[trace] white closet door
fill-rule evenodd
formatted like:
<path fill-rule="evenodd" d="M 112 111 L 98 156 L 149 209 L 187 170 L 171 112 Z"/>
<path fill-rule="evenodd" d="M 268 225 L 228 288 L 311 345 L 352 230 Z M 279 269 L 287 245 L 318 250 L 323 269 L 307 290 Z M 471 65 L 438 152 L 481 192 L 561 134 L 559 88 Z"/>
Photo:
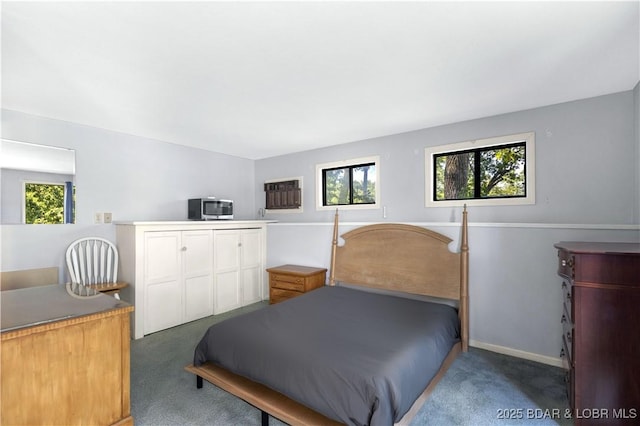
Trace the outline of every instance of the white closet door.
<path fill-rule="evenodd" d="M 144 312 L 144 335 L 180 324 L 183 316 L 181 272 L 180 241 L 181 237 L 179 231 L 172 231 L 168 232 L 145 232 L 145 262 L 144 273 L 145 277 Z"/>
<path fill-rule="evenodd" d="M 242 299 L 240 281 L 241 277 L 240 272 L 240 234 L 238 230 L 214 230 L 214 314 L 219 314 L 242 306 Z"/>
<path fill-rule="evenodd" d="M 240 244 L 242 280 L 241 282 L 242 288 L 242 306 L 258 302 L 262 300 L 262 271 L 263 267 L 261 250 L 262 246 L 261 231 L 258 229 L 240 230 Z"/>
<path fill-rule="evenodd" d="M 181 248 L 184 284 L 184 321 L 191 321 L 213 314 L 213 231 L 209 230 L 183 231 Z"/>

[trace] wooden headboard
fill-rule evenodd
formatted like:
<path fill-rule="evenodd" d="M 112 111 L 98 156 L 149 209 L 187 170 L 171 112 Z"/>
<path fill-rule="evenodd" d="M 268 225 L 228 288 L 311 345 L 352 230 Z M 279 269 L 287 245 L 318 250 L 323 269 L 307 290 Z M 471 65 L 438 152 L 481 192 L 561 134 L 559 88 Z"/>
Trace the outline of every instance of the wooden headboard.
<path fill-rule="evenodd" d="M 468 244 L 467 213 L 465 205 L 462 216 L 461 252 L 451 252 L 448 247 L 452 240 L 448 237 L 430 230 L 416 226 L 401 224 L 374 224 L 355 229 L 342 235 L 344 245 L 338 246 L 338 211 L 335 216 L 331 260 L 330 285 L 334 285 L 338 282 L 361 285 L 367 287 L 451 299 L 459 301 L 459 316 L 461 321 L 463 350 L 466 350 L 468 341 Z"/>

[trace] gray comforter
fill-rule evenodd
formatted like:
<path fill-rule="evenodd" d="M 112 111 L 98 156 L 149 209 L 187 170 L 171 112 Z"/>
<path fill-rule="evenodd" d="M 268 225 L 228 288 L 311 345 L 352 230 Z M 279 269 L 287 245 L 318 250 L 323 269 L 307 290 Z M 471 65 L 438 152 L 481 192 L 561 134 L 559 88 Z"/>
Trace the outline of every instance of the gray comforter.
<path fill-rule="evenodd" d="M 450 349 L 459 339 L 459 323 L 456 310 L 450 306 L 360 291 L 343 287 L 324 287 L 293 299 L 223 321 L 210 327 L 195 349 L 194 366 L 210 361 L 231 371 L 266 385 L 335 420 L 353 425 L 390 425 L 400 420 L 436 373 Z"/>

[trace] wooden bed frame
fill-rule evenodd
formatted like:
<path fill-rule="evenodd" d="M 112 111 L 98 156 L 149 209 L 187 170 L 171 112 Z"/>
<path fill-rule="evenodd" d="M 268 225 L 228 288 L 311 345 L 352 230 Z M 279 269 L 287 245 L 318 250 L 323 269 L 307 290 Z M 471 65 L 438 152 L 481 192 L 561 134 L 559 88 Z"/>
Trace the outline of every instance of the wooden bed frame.
<path fill-rule="evenodd" d="M 452 253 L 448 247 L 452 240 L 444 235 L 416 226 L 400 224 L 374 224 L 355 229 L 342 235 L 344 246 L 338 246 L 338 211 L 335 216 L 334 224 L 329 285 L 341 282 L 369 287 L 375 289 L 397 291 L 458 301 L 458 309 L 461 328 L 461 341 L 452 348 L 435 376 L 398 424 L 409 424 L 459 353 L 468 350 L 469 329 L 468 274 L 468 244 L 467 213 L 465 205 L 462 215 L 461 248 L 459 253 Z M 185 369 L 197 376 L 197 387 L 202 388 L 203 379 L 242 399 L 262 411 L 262 424 L 268 425 L 269 414 L 290 425 L 335 425 L 340 424 L 265 386 L 233 373 L 211 363 L 206 363 L 201 366 L 188 365 Z"/>

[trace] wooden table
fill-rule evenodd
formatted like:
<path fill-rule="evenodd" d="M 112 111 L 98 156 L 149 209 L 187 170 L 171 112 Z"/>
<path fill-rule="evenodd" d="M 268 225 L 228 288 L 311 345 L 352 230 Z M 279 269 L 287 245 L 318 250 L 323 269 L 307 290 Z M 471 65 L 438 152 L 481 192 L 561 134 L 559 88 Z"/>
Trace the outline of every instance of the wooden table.
<path fill-rule="evenodd" d="M 130 304 L 102 294 L 87 299 L 69 296 L 64 285 L 51 285 L 2 292 L 1 301 L 1 424 L 133 425 L 130 409 L 130 315 L 134 308 Z"/>

